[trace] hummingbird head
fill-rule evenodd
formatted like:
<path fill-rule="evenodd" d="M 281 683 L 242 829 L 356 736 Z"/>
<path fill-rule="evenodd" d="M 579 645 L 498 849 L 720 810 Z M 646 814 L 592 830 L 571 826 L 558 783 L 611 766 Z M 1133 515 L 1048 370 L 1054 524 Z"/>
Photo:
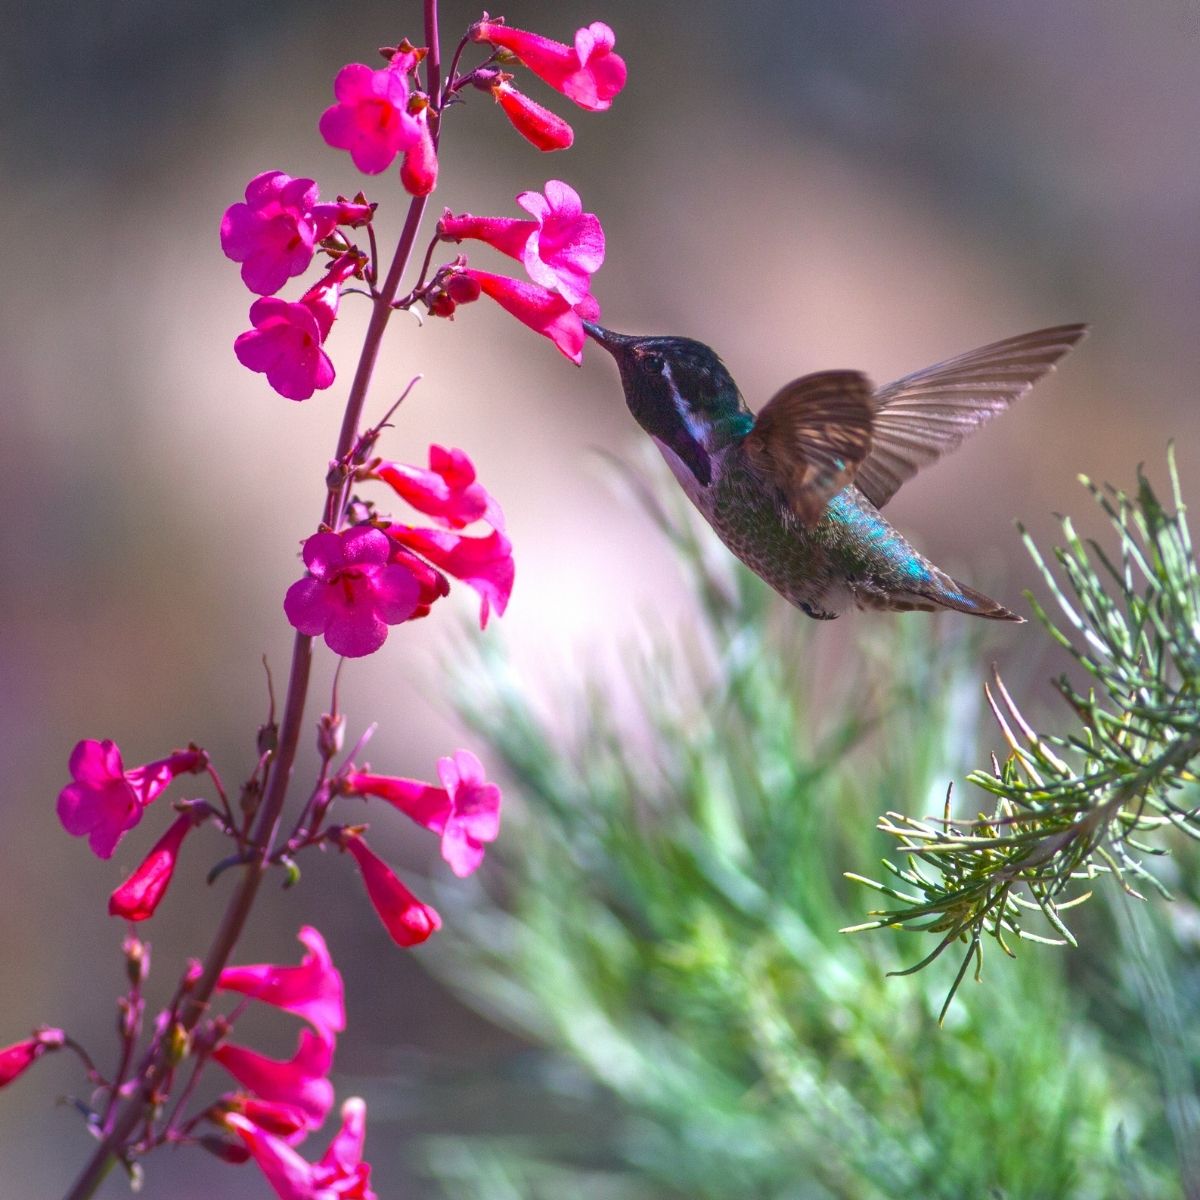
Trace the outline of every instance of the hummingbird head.
<path fill-rule="evenodd" d="M 708 487 L 712 478 L 711 454 L 745 435 L 753 425 L 753 416 L 746 407 L 729 372 L 714 351 L 702 343 L 683 337 L 658 336 L 644 337 L 620 334 L 585 320 L 585 331 L 611 354 L 617 363 L 628 407 L 644 431 L 672 450 L 684 463 L 701 486 Z"/>

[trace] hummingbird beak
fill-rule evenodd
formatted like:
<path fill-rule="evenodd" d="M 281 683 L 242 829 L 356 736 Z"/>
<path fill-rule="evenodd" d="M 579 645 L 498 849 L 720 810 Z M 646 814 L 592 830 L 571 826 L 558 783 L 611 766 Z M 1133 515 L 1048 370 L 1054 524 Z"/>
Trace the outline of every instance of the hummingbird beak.
<path fill-rule="evenodd" d="M 626 350 L 637 339 L 633 336 L 616 333 L 596 323 L 585 320 L 581 323 L 586 333 L 619 361 L 623 358 Z"/>

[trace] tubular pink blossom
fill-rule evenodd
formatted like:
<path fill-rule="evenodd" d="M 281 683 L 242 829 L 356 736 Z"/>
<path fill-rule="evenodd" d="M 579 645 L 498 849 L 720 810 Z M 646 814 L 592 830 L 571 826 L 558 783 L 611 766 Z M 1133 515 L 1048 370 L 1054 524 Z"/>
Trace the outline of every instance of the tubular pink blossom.
<path fill-rule="evenodd" d="M 425 105 L 411 117 L 415 125 L 415 137 L 405 154 L 400 174 L 402 184 L 410 194 L 421 196 L 429 194 L 436 185 L 438 173 L 438 159 L 429 125 L 429 107 Z"/>
<path fill-rule="evenodd" d="M 441 918 L 434 909 L 420 901 L 367 845 L 359 834 L 345 833 L 340 842 L 354 857 L 358 864 L 370 899 L 389 934 L 398 946 L 408 948 L 424 942 L 441 926 Z"/>
<path fill-rule="evenodd" d="M 30 1038 L 0 1049 L 0 1087 L 4 1087 L 22 1075 L 39 1058 L 48 1051 L 60 1048 L 65 1043 L 65 1034 L 63 1030 L 55 1028 L 46 1028 L 38 1031 Z"/>
<path fill-rule="evenodd" d="M 242 263 L 241 278 L 250 290 L 260 295 L 272 295 L 290 278 L 303 273 L 312 261 L 317 243 L 332 232 L 337 222 L 327 210 L 332 206 L 317 205 L 318 189 L 313 180 L 305 178 L 294 179 L 280 171 L 268 171 L 257 176 L 246 185 L 245 202 L 231 205 L 223 215 L 220 233 L 222 250 L 231 260 Z"/>
<path fill-rule="evenodd" d="M 504 526 L 503 515 L 496 501 L 476 480 L 476 473 L 470 458 L 460 449 L 445 449 L 435 444 L 429 447 L 429 469 L 384 460 L 370 467 L 369 476 L 386 483 L 403 499 L 415 508 L 452 529 L 460 529 L 482 518 L 501 530 Z"/>
<path fill-rule="evenodd" d="M 250 370 L 265 374 L 271 387 L 285 398 L 298 401 L 308 399 L 316 391 L 328 388 L 334 381 L 335 371 L 331 360 L 321 345 L 326 332 L 317 316 L 325 317 L 328 306 L 314 307 L 301 301 L 289 303 L 274 297 L 266 297 L 254 302 L 249 314 L 253 329 L 239 335 L 234 344 L 235 354 L 239 361 Z"/>
<path fill-rule="evenodd" d="M 567 122 L 514 88 L 508 80 L 502 80 L 491 88 L 493 96 L 515 129 L 528 141 L 541 151 L 548 152 L 569 148 L 573 143 L 573 129 Z"/>
<path fill-rule="evenodd" d="M 108 906 L 109 914 L 132 921 L 141 921 L 151 918 L 165 894 L 173 876 L 183 839 L 195 824 L 192 814 L 188 812 L 180 815 L 171 825 L 131 876 L 111 894 Z"/>
<path fill-rule="evenodd" d="M 112 740 L 83 739 L 73 749 L 69 763 L 72 781 L 59 792 L 56 813 L 67 832 L 75 836 L 87 836 L 92 850 L 99 857 L 109 859 L 123 834 L 140 821 L 144 808 L 159 796 L 178 774 L 205 770 L 207 759 L 202 751 L 192 749 L 176 752 L 164 759 L 126 770 L 123 766 L 120 750 Z"/>
<path fill-rule="evenodd" d="M 334 87 L 337 103 L 324 111 L 319 123 L 320 134 L 330 146 L 348 151 L 357 168 L 367 174 L 377 174 L 387 169 L 397 155 L 413 146 L 419 138 L 418 126 L 408 112 L 409 88 L 404 72 L 387 67 L 377 70 L 358 63 L 345 65 L 336 77 Z"/>
<path fill-rule="evenodd" d="M 345 1028 L 344 990 L 342 977 L 333 964 L 323 937 L 314 927 L 304 926 L 297 935 L 308 951 L 299 966 L 261 964 L 226 968 L 218 978 L 216 988 L 241 993 L 261 1002 L 276 1006 L 307 1020 L 320 1035 L 328 1041 Z"/>
<path fill-rule="evenodd" d="M 342 780 L 345 794 L 377 797 L 393 805 L 415 822 L 441 836 L 441 855 L 458 877 L 465 877 L 478 868 L 484 857 L 485 843 L 495 841 L 499 832 L 501 793 L 497 786 L 486 781 L 482 764 L 470 751 L 458 750 L 453 756 L 440 759 L 438 765 L 441 788 L 418 780 L 352 772 Z"/>
<path fill-rule="evenodd" d="M 387 527 L 388 536 L 474 589 L 481 597 L 480 626 L 485 629 L 492 606 L 498 615 L 503 615 L 511 595 L 515 574 L 510 542 L 503 532 L 496 530 L 484 537 L 470 537 L 443 530 L 392 524 Z"/>
<path fill-rule="evenodd" d="M 281 1061 L 269 1058 L 245 1047 L 223 1041 L 211 1054 L 238 1082 L 261 1099 L 290 1106 L 302 1114 L 310 1129 L 321 1126 L 333 1103 L 334 1090 L 327 1077 L 332 1065 L 334 1042 L 302 1029 L 296 1053 L 291 1060 Z"/>
<path fill-rule="evenodd" d="M 583 108 L 593 111 L 604 111 L 611 106 L 612 98 L 625 86 L 627 71 L 623 58 L 613 52 L 615 35 L 609 26 L 597 21 L 576 31 L 573 47 L 539 35 L 485 20 L 472 27 L 472 38 L 509 50 L 519 58 L 531 72 Z"/>
<path fill-rule="evenodd" d="M 475 270 L 469 269 L 463 273 L 478 283 L 482 291 L 520 321 L 552 341 L 564 355 L 577 364 L 581 363 L 585 337 L 581 317 L 562 296 L 539 285 Z"/>
<path fill-rule="evenodd" d="M 447 240 L 477 239 L 522 262 L 532 281 L 559 294 L 586 319 L 597 319 L 600 310 L 590 292 L 591 278 L 604 262 L 605 246 L 603 230 L 595 214 L 584 212 L 578 192 L 560 180 L 549 180 L 544 194 L 534 191 L 522 192 L 516 201 L 532 215 L 533 221 L 464 215 L 456 216 L 446 209 L 437 230 Z"/>
<path fill-rule="evenodd" d="M 311 1165 L 293 1148 L 239 1113 L 229 1113 L 223 1123 L 239 1135 L 280 1200 L 378 1200 L 370 1185 L 370 1166 L 362 1161 L 365 1138 L 365 1104 L 360 1098 L 349 1098 L 342 1107 L 342 1125 L 319 1162 Z"/>
<path fill-rule="evenodd" d="M 385 534 L 371 526 L 357 526 L 339 533 L 320 531 L 305 541 L 303 555 L 309 574 L 289 587 L 283 605 L 289 622 L 302 633 L 312 636 L 323 635 L 330 650 L 347 657 L 360 657 L 375 651 L 384 643 L 389 626 L 411 619 L 421 598 L 419 582 L 404 564 L 389 562 L 390 545 Z"/>

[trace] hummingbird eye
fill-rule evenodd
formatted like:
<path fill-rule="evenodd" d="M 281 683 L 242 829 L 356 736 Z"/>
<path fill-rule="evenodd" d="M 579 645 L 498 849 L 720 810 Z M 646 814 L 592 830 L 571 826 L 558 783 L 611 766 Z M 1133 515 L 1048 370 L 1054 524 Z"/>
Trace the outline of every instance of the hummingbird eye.
<path fill-rule="evenodd" d="M 657 374 L 661 374 L 665 365 L 664 358 L 660 355 L 652 353 L 645 355 L 642 359 L 642 363 L 645 369 L 649 372 Z"/>

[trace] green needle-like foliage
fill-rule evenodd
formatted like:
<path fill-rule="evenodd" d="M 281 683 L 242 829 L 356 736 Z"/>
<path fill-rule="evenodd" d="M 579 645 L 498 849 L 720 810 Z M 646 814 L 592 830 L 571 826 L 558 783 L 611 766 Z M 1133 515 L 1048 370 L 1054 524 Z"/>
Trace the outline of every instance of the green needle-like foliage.
<path fill-rule="evenodd" d="M 1172 454 L 1169 466 L 1175 512 L 1166 510 L 1141 471 L 1136 498 L 1083 481 L 1117 533 L 1115 552 L 1078 538 L 1069 518 L 1062 521 L 1065 545 L 1053 553 L 1067 584 L 1061 584 L 1027 533 L 1023 537 L 1063 615 L 1058 621 L 1030 596 L 1038 621 L 1091 678 L 1082 692 L 1065 675 L 1056 683 L 1078 724 L 1067 734 L 1038 733 L 1023 716 L 998 675 L 986 696 L 1011 752 L 1004 762 L 968 775 L 969 781 L 995 797 L 992 812 L 965 820 L 952 815 L 949 800 L 940 820 L 887 813 L 878 826 L 900 843 L 901 864 L 884 859 L 892 884 L 854 877 L 898 902 L 855 930 L 892 926 L 933 933 L 938 939 L 931 953 L 909 970 L 917 971 L 956 943 L 967 946 L 946 1004 L 973 963 L 978 972 L 985 937 L 990 936 L 1010 955 L 1012 938 L 1076 945 L 1062 912 L 1088 898 L 1098 876 L 1112 876 L 1133 896 L 1146 884 L 1166 896 L 1166 888 L 1144 859 L 1165 853 L 1173 830 L 1200 839 L 1200 809 L 1192 766 L 1200 755 L 1200 581 Z"/>
<path fill-rule="evenodd" d="M 656 627 L 613 668 L 566 666 L 558 686 L 531 686 L 491 652 L 463 674 L 463 708 L 508 772 L 506 827 L 482 874 L 491 893 L 446 920 L 436 968 L 483 1011 L 544 1049 L 534 1072 L 508 1079 L 488 1137 L 459 1135 L 431 1143 L 432 1170 L 452 1194 L 473 1200 L 1143 1200 L 1177 1197 L 1184 1146 L 1197 1140 L 1188 1089 L 1199 1053 L 1182 1017 L 1196 998 L 1163 990 L 1186 951 L 1162 922 L 1141 931 L 1156 966 L 1153 1014 L 1133 956 L 1123 957 L 1111 925 L 1090 930 L 1069 983 L 1063 955 L 1029 955 L 965 990 L 941 1027 L 946 992 L 957 985 L 957 961 L 904 979 L 903 938 L 846 937 L 838 931 L 861 912 L 845 867 L 877 858 L 886 842 L 874 827 L 879 813 L 901 801 L 940 809 L 948 778 L 965 769 L 974 753 L 981 699 L 978 638 L 992 631 L 959 619 L 865 618 L 854 628 L 865 642 L 851 650 L 783 605 L 682 510 L 664 512 L 646 496 L 690 574 L 695 611 Z M 1006 805 L 987 825 L 891 818 L 914 859 L 902 871 L 922 914 L 904 907 L 874 924 L 934 926 L 949 915 L 932 901 L 992 885 L 1011 898 L 1019 875 L 1045 869 L 1046 891 L 1027 898 L 1060 926 L 1063 897 L 1052 883 L 1096 868 L 1122 868 L 1128 877 L 1129 835 L 1183 823 L 1185 811 L 1158 781 L 1182 779 L 1189 727 L 1159 719 L 1195 695 L 1178 664 L 1196 636 L 1181 629 L 1182 523 L 1152 504 L 1146 487 L 1136 510 L 1120 498 L 1110 501 L 1120 527 L 1145 521 L 1145 548 L 1113 576 L 1122 582 L 1137 571 L 1156 581 L 1101 644 L 1139 647 L 1116 660 L 1137 710 L 1124 724 L 1095 717 L 1095 729 L 1082 738 L 1038 737 L 995 691 L 1016 746 L 1008 763 L 978 777 Z M 1113 659 L 1087 640 L 1097 680 L 1117 678 Z M 1103 813 L 1086 831 L 1061 816 L 1065 805 Z M 1085 579 L 1079 547 L 1067 551 Z"/>

